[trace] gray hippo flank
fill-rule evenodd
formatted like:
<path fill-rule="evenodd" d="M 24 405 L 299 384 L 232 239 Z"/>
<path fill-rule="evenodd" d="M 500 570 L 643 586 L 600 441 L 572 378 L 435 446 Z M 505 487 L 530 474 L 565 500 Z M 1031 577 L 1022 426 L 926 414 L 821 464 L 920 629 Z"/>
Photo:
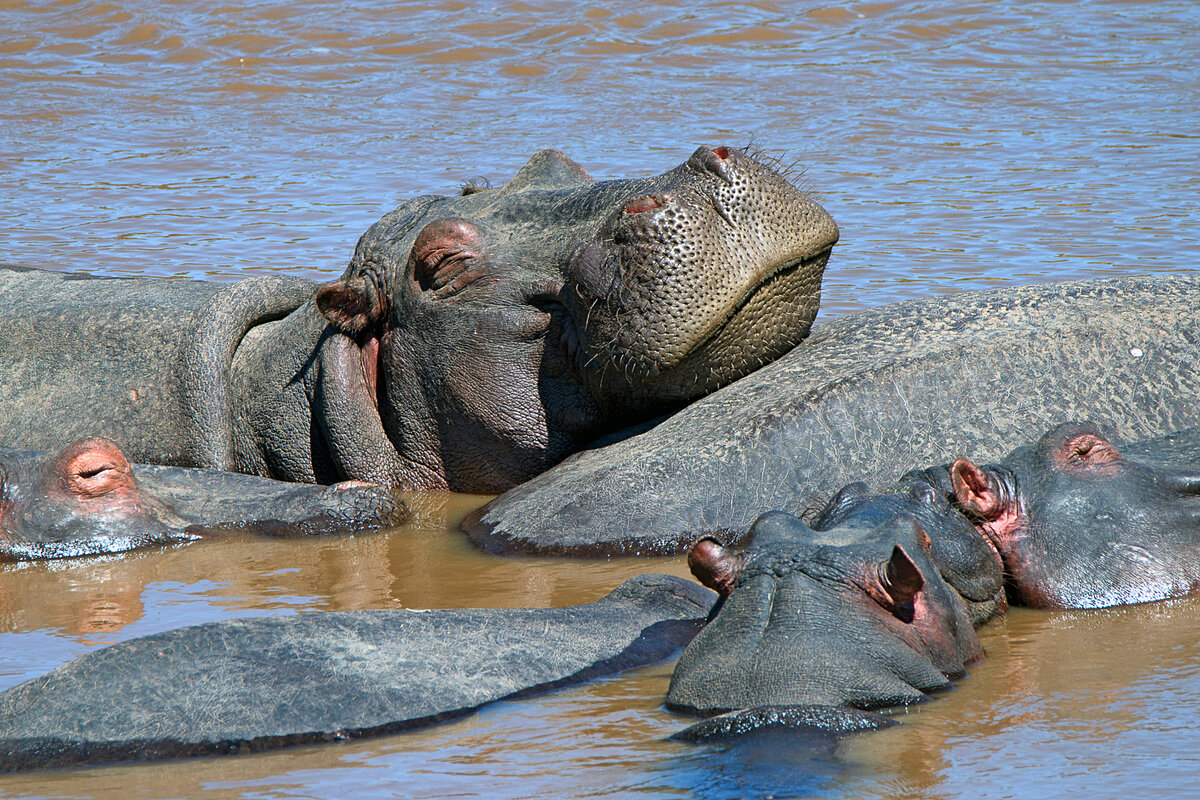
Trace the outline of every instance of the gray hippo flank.
<path fill-rule="evenodd" d="M 763 513 L 775 509 L 797 512 L 820 507 L 841 485 L 862 480 L 874 488 L 890 485 L 906 471 L 951 461 L 964 454 L 992 460 L 1027 442 L 1030 431 L 1044 431 L 1067 419 L 1092 420 L 1123 442 L 1156 436 L 1200 424 L 1200 276 L 1126 278 L 1031 286 L 902 302 L 838 318 L 819 326 L 786 357 L 680 411 L 644 433 L 578 455 L 494 500 L 463 522 L 473 539 L 491 551 L 590 555 L 679 552 L 702 533 L 716 533 L 733 542 Z"/>
<path fill-rule="evenodd" d="M 490 702 L 569 685 L 671 657 L 696 634 L 716 595 L 691 581 L 664 575 L 643 575 L 626 582 L 598 602 L 565 608 L 445 610 L 433 611 L 383 610 L 336 612 L 215 622 L 135 639 L 99 650 L 0 694 L 0 771 L 203 755 L 254 752 L 284 746 L 398 732 L 460 716 Z"/>
<path fill-rule="evenodd" d="M 0 562 L 109 553 L 184 542 L 238 530 L 271 537 L 328 534 L 349 534 L 399 525 L 409 517 L 407 506 L 388 489 L 355 481 L 323 486 L 286 483 L 259 477 L 207 470 L 132 464 L 114 443 L 98 438 L 76 441 L 54 455 L 0 447 Z"/>
<path fill-rule="evenodd" d="M 539 152 L 502 188 L 414 199 L 385 216 L 360 238 L 344 277 L 323 286 L 284 277 L 253 278 L 230 286 L 198 281 L 105 278 L 16 268 L 0 269 L 0 444 L 54 451 L 81 437 L 103 436 L 119 444 L 133 461 L 236 471 L 292 481 L 327 483 L 354 478 L 412 490 L 502 491 L 539 473 L 602 434 L 678 407 L 737 379 L 786 352 L 806 335 L 817 309 L 821 274 L 839 232 L 829 215 L 765 163 L 739 150 L 699 148 L 686 162 L 656 177 L 594 182 L 581 167 L 555 151 Z"/>

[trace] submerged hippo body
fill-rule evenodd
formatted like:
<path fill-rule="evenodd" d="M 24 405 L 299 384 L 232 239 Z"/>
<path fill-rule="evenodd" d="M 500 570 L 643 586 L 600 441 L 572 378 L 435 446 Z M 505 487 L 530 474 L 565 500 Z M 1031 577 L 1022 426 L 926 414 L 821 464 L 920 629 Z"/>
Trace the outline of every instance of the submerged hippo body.
<path fill-rule="evenodd" d="M 487 703 L 572 684 L 669 658 L 694 636 L 716 596 L 692 582 L 666 575 L 644 575 L 631 579 L 597 602 L 568 608 L 447 610 L 433 611 L 383 610 L 333 612 L 216 622 L 148 636 L 104 648 L 0 694 L 0 771 L 255 751 L 291 745 L 397 732 L 464 715 Z"/>
<path fill-rule="evenodd" d="M 589 555 L 679 552 L 700 533 L 742 536 L 760 514 L 776 509 L 795 511 L 820 507 L 835 490 L 851 481 L 865 481 L 873 488 L 890 485 L 906 471 L 952 460 L 965 452 L 982 459 L 997 458 L 1064 419 L 1091 419 L 1128 442 L 1200 424 L 1200 314 L 1200 276 L 1129 278 L 1031 286 L 902 302 L 841 317 L 819 327 L 786 357 L 680 411 L 644 433 L 577 455 L 495 500 L 463 523 L 473 538 L 493 552 L 533 552 Z"/>
<path fill-rule="evenodd" d="M 82 436 L 104 435 L 139 462 L 231 470 L 308 483 L 358 478 L 407 489 L 503 490 L 542 471 L 599 435 L 695 399 L 785 353 L 806 334 L 817 309 L 821 274 L 838 231 L 830 216 L 769 167 L 739 150 L 699 148 L 685 163 L 656 177 L 595 182 L 576 164 L 553 150 L 539 153 L 503 188 L 416 198 L 387 215 L 364 234 L 342 279 L 321 287 L 303 280 L 264 276 L 229 285 L 191 281 L 105 278 L 14 268 L 0 269 L 0 444 L 55 450 Z"/>
<path fill-rule="evenodd" d="M 130 464 L 123 452 L 110 441 L 96 438 L 76 441 L 55 455 L 0 447 L 0 562 L 118 552 L 192 540 L 234 529 L 272 536 L 349 533 L 398 525 L 408 517 L 407 507 L 389 491 L 377 486 L 344 484 L 325 487 L 284 483 L 264 478 L 207 470 Z"/>

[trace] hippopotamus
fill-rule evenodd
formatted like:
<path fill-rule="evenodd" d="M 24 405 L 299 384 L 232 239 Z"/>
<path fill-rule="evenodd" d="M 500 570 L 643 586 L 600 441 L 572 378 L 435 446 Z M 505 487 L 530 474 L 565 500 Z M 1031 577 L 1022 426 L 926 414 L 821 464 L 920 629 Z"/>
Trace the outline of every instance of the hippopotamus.
<path fill-rule="evenodd" d="M 675 736 L 690 741 L 730 738 L 765 727 L 818 728 L 838 733 L 875 729 L 892 723 L 872 711 L 922 702 L 932 692 L 947 688 L 984 654 L 974 629 L 1005 609 L 1000 562 L 962 516 L 952 509 L 943 494 L 915 481 L 904 494 L 868 496 L 853 486 L 833 499 L 811 526 L 786 512 L 769 512 L 754 523 L 744 552 L 736 552 L 711 537 L 702 537 L 690 548 L 688 562 L 695 576 L 722 596 L 708 624 L 684 651 L 674 671 L 666 700 L 669 710 L 714 717 Z"/>
<path fill-rule="evenodd" d="M 1171 598 L 1194 593 L 1200 585 L 1200 428 L 1193 428 L 1162 438 L 1118 449 L 1095 425 L 1072 422 L 1052 428 L 1036 444 L 1016 449 L 998 463 L 979 466 L 964 456 L 943 470 L 956 504 L 1003 559 L 1012 602 L 1042 608 L 1097 608 Z"/>
<path fill-rule="evenodd" d="M 1037 285 L 907 301 L 840 317 L 819 325 L 785 357 L 628 437 L 579 454 L 499 497 L 463 521 L 470 537 L 492 552 L 592 555 L 682 552 L 700 533 L 714 533 L 732 544 L 762 514 L 774 509 L 798 512 L 819 508 L 841 485 L 862 480 L 875 490 L 890 486 L 906 471 L 949 462 L 964 452 L 983 460 L 996 459 L 1026 442 L 1030 431 L 1043 431 L 1067 419 L 1089 419 L 1125 442 L 1152 437 L 1200 424 L 1200 347 L 1200 275 L 1172 275 Z"/>
<path fill-rule="evenodd" d="M 89 654 L 0 694 L 0 771 L 244 752 L 398 732 L 462 716 L 492 701 L 525 696 L 670 658 L 697 633 L 716 596 L 693 582 L 667 575 L 641 575 L 622 584 L 598 602 L 565 608 L 346 611 L 219 621 L 129 640 Z"/>
<path fill-rule="evenodd" d="M 744 553 L 726 547 L 713 537 L 700 537 L 687 556 L 694 576 L 721 595 L 708 627 L 683 651 L 666 702 L 673 710 L 714 716 L 674 736 L 687 742 L 733 739 L 765 729 L 819 730 L 836 735 L 886 727 L 892 720 L 866 711 L 908 705 L 949 684 L 980 651 L 971 632 L 1007 609 L 1009 602 L 1045 608 L 1094 608 L 1175 597 L 1196 592 L 1200 570 L 1200 427 L 1117 448 L 1093 424 L 1067 421 L 993 465 L 978 466 L 963 456 L 950 464 L 910 471 L 887 493 L 873 493 L 861 482 L 844 486 L 808 524 L 785 512 L 768 512 L 752 526 Z"/>
<path fill-rule="evenodd" d="M 29 269 L 0 269 L 0 444 L 52 450 L 84 436 L 109 437 L 138 462 L 236 471 L 290 481 L 326 483 L 355 478 L 410 490 L 503 491 L 543 471 L 603 434 L 679 407 L 779 357 L 806 335 L 817 310 L 821 275 L 839 231 L 828 213 L 755 155 L 728 147 L 699 148 L 683 163 L 657 176 L 594 182 L 582 167 L 555 150 L 538 152 L 501 188 L 467 187 L 461 196 L 419 196 L 384 216 L 363 234 L 342 277 L 322 285 L 287 276 L 265 276 L 225 285 L 205 281 L 106 278 Z"/>
<path fill-rule="evenodd" d="M 408 507 L 390 490 L 360 482 L 345 482 L 326 487 L 279 482 L 265 478 L 206 470 L 131 464 L 119 447 L 102 437 L 77 440 L 56 454 L 0 448 L 0 562 L 120 552 L 138 548 L 184 542 L 238 529 L 269 536 L 351 533 L 399 525 L 408 518 Z"/>

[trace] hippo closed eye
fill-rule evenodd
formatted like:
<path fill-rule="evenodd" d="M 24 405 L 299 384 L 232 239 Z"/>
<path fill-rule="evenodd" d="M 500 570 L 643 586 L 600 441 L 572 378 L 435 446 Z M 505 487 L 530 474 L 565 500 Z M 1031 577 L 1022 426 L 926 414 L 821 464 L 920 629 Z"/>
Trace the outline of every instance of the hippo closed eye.
<path fill-rule="evenodd" d="M 106 439 L 93 438 L 76 441 L 56 455 L 0 447 L 0 561 L 58 558 L 125 551 L 193 540 L 233 529 L 273 536 L 349 533 L 400 524 L 408 517 L 408 509 L 393 493 L 377 486 L 344 484 L 326 487 L 289 484 L 258 477 L 187 468 L 131 465 L 122 450 Z"/>

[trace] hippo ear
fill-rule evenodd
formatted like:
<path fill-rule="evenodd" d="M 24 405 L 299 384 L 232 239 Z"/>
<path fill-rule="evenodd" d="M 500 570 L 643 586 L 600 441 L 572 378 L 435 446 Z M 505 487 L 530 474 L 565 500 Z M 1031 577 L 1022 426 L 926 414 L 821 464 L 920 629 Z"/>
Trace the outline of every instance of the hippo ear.
<path fill-rule="evenodd" d="M 501 191 L 512 193 L 534 189 L 553 189 L 570 188 L 594 183 L 593 179 L 582 166 L 557 150 L 547 149 L 535 153 L 516 175 Z"/>
<path fill-rule="evenodd" d="M 131 466 L 123 452 L 111 441 L 100 438 L 78 440 L 67 447 L 55 462 L 54 469 L 62 486 L 70 493 L 80 498 L 92 498 L 107 495 L 121 490 L 134 489 L 136 485 Z"/>
<path fill-rule="evenodd" d="M 991 521 L 999 518 L 1003 511 L 1004 502 L 997 482 L 987 470 L 979 467 L 966 458 L 958 458 L 950 468 L 951 480 L 956 498 L 960 507 L 980 519 Z"/>
<path fill-rule="evenodd" d="M 717 592 L 723 597 L 727 597 L 731 592 L 744 567 L 744 556 L 739 553 L 734 553 L 712 537 L 705 536 L 696 541 L 688 552 L 688 564 L 692 573 L 701 584 Z"/>
<path fill-rule="evenodd" d="M 915 611 L 915 599 L 924 586 L 925 582 L 920 570 L 900 545 L 896 544 L 893 549 L 890 559 L 881 569 L 880 576 L 882 586 L 889 600 L 888 606 L 893 615 L 905 623 L 912 623 Z"/>
<path fill-rule="evenodd" d="M 318 289 L 315 295 L 315 303 L 321 314 L 340 332 L 353 339 L 385 319 L 388 312 L 387 296 L 378 286 L 371 275 L 358 274 L 325 284 Z"/>

